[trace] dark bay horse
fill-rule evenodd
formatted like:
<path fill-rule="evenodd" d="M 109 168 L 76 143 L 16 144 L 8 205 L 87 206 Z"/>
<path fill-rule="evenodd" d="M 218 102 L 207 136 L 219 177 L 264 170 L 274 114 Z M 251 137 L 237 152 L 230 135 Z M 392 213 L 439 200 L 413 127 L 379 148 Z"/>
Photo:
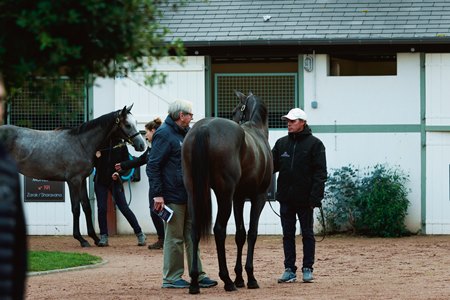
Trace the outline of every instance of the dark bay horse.
<path fill-rule="evenodd" d="M 80 202 L 86 218 L 88 235 L 98 244 L 99 239 L 95 233 L 92 218 L 92 212 L 88 197 L 86 185 L 86 178 L 92 173 L 95 154 L 101 144 L 113 136 L 123 138 L 133 145 L 136 151 L 143 151 L 146 147 L 145 142 L 136 127 L 136 119 L 130 114 L 131 106 L 99 117 L 93 120 L 86 122 L 75 128 L 49 131 L 42 131 L 9 125 L 0 126 L 0 135 L 3 145 L 16 161 L 20 172 L 24 175 L 38 179 L 57 181 L 66 181 L 69 187 L 73 220 L 73 237 L 79 241 L 83 248 L 91 245 L 81 236 L 79 226 Z"/>
<path fill-rule="evenodd" d="M 188 206 L 193 222 L 192 235 L 194 256 L 190 272 L 191 280 L 189 292 L 193 294 L 199 293 L 198 274 L 198 261 L 197 252 L 200 239 L 209 235 L 212 221 L 211 194 L 211 188 L 216 195 L 218 208 L 214 230 L 219 266 L 219 275 L 225 286 L 225 291 L 234 291 L 238 287 L 244 287 L 244 280 L 242 276 L 242 248 L 248 238 L 247 257 L 245 267 L 248 279 L 247 288 L 259 288 L 253 273 L 253 263 L 254 247 L 256 242 L 259 218 L 266 201 L 266 193 L 271 181 L 273 166 L 271 151 L 268 141 L 268 113 L 264 102 L 259 98 L 251 93 L 247 96 L 239 92 L 235 93 L 241 101 L 233 112 L 233 120 L 221 118 L 206 118 L 199 121 L 195 124 L 185 137 L 182 148 L 183 176 L 188 195 Z M 236 226 L 236 233 L 237 257 L 235 267 L 236 278 L 234 283 L 230 278 L 227 266 L 225 248 L 226 228 L 233 207 Z M 247 238 L 243 214 L 245 199 L 250 199 L 251 203 L 250 222 Z"/>

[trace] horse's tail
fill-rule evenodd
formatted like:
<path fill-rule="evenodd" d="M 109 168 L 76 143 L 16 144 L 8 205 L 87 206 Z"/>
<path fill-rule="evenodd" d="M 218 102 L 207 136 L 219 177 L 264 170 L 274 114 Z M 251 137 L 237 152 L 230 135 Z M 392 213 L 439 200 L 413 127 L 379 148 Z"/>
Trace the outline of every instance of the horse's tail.
<path fill-rule="evenodd" d="M 210 182 L 209 148 L 209 132 L 207 127 L 199 127 L 195 137 L 194 144 L 191 150 L 191 165 L 193 193 L 192 204 L 195 230 L 201 239 L 209 236 L 211 230 L 212 216 Z"/>

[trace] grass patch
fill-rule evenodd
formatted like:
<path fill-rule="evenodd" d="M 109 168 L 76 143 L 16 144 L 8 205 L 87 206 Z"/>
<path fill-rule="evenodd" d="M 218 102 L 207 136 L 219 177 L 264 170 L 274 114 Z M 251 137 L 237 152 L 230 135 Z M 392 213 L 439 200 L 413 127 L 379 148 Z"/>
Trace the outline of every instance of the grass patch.
<path fill-rule="evenodd" d="M 53 270 L 58 269 L 62 269 L 74 267 L 95 264 L 100 262 L 103 260 L 101 258 L 89 254 L 83 253 L 73 253 L 54 251 L 28 251 L 29 265 L 28 272 L 37 272 Z"/>

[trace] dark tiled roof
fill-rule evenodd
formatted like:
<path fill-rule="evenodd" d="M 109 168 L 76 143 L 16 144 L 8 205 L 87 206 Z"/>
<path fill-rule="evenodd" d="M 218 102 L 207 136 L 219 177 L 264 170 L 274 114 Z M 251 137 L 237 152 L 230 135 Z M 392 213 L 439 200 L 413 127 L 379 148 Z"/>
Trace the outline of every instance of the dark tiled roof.
<path fill-rule="evenodd" d="M 266 0 L 244 1 L 221 0 L 191 1 L 176 11 L 166 11 L 161 24 L 170 28 L 171 32 L 169 38 L 180 38 L 187 45 L 254 44 L 286 44 L 331 43 L 341 44 L 358 42 L 371 43 L 401 42 L 430 43 L 450 43 L 450 0 L 433 1 L 427 0 L 299 0 Z"/>

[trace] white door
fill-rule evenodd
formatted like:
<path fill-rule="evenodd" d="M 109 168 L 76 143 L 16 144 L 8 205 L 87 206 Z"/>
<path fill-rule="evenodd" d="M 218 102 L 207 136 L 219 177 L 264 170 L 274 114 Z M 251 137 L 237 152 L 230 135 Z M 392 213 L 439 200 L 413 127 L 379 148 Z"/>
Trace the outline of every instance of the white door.
<path fill-rule="evenodd" d="M 427 130 L 426 137 L 426 211 L 425 230 L 427 234 L 450 234 L 450 165 L 450 59 L 450 54 L 426 54 L 426 126 Z"/>

